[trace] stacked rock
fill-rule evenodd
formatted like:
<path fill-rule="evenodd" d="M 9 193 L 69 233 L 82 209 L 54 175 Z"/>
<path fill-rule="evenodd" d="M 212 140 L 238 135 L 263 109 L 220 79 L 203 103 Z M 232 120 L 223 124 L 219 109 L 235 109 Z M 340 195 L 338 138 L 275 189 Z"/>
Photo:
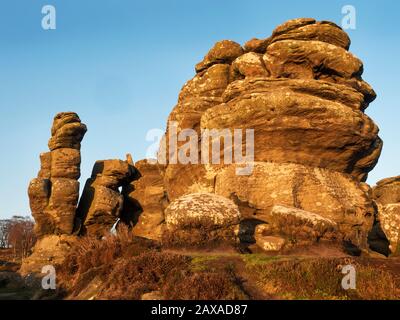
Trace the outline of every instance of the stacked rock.
<path fill-rule="evenodd" d="M 385 239 L 389 239 L 389 250 L 388 254 L 399 255 L 400 251 L 400 176 L 396 176 L 378 181 L 376 186 L 372 189 L 374 198 L 378 208 L 377 219 L 377 225 L 374 231 L 375 238 L 371 240 L 378 242 L 379 239 L 381 243 L 385 243 Z M 378 231 L 383 231 L 384 235 L 380 235 Z"/>
<path fill-rule="evenodd" d="M 202 164 L 166 164 L 165 183 L 168 197 L 172 200 L 189 193 L 200 192 L 213 192 L 236 200 L 241 207 L 243 219 L 273 224 L 276 215 L 271 214 L 275 205 L 293 207 L 301 210 L 302 221 L 308 217 L 309 221 L 329 219 L 334 225 L 336 240 L 365 248 L 367 244 L 367 235 L 373 223 L 375 209 L 368 194 L 369 186 L 363 183 L 379 158 L 382 146 L 377 126 L 364 112 L 370 102 L 374 100 L 375 94 L 371 87 L 362 80 L 363 63 L 348 51 L 350 40 L 346 33 L 334 23 L 309 19 L 295 19 L 287 22 L 276 28 L 271 37 L 262 40 L 252 39 L 242 47 L 237 43 L 225 40 L 217 43 L 196 67 L 196 76 L 185 84 L 179 96 L 178 104 L 170 114 L 169 121 L 176 121 L 177 135 L 185 129 L 206 130 L 229 130 L 233 133 L 234 129 L 254 129 L 254 160 L 251 164 L 253 169 L 250 175 L 236 175 L 237 164 L 224 165 Z M 297 221 L 293 210 L 283 210 L 295 227 L 304 223 Z M 235 145 L 224 144 L 223 151 L 230 148 L 233 155 Z M 285 238 L 291 237 L 282 229 L 279 234 Z M 176 152 L 167 149 L 167 157 Z M 333 240 L 332 231 L 326 239 Z M 171 137 L 167 130 L 166 141 Z"/>
<path fill-rule="evenodd" d="M 230 63 L 244 53 L 243 48 L 238 44 L 232 41 L 224 40 L 216 44 L 210 51 L 201 63 L 195 66 L 197 73 L 195 77 L 187 82 L 183 87 L 179 95 L 178 103 L 174 108 L 169 116 L 166 136 L 166 146 L 169 146 L 170 139 L 174 137 L 170 130 L 176 126 L 177 131 L 176 136 L 184 129 L 194 129 L 200 137 L 200 121 L 203 114 L 206 110 L 222 103 L 222 96 L 229 83 Z M 167 165 L 165 173 L 165 185 L 169 198 L 172 200 L 184 194 L 202 191 L 207 192 L 213 192 L 212 179 L 207 179 L 205 167 L 200 164 L 189 164 L 175 163 Z M 170 160 L 177 156 L 177 149 L 167 147 L 165 151 L 162 144 L 160 152 L 159 161 L 167 163 L 171 162 Z M 184 142 L 178 142 L 176 147 L 180 147 Z M 196 184 L 195 188 L 192 184 Z"/>
<path fill-rule="evenodd" d="M 71 234 L 73 230 L 74 218 L 79 196 L 79 184 L 81 156 L 80 151 L 81 142 L 87 130 L 86 126 L 81 121 L 76 113 L 70 112 L 63 112 L 56 115 L 51 130 L 51 137 L 48 144 L 50 152 L 40 154 L 41 167 L 37 178 L 33 179 L 30 183 L 28 191 L 32 214 L 36 222 L 35 227 L 35 231 L 38 237 L 48 234 Z"/>
<path fill-rule="evenodd" d="M 124 196 L 120 193 L 119 188 L 129 184 L 134 180 L 138 179 L 140 175 L 136 168 L 134 167 L 130 157 L 125 161 L 116 159 L 95 161 L 91 176 L 86 182 L 78 207 L 75 222 L 75 232 L 81 234 L 87 234 L 100 237 L 109 232 L 120 217 L 124 202 Z"/>
<path fill-rule="evenodd" d="M 146 160 L 140 160 L 135 163 L 135 167 L 140 173 L 140 179 L 133 181 L 129 184 L 122 186 L 122 194 L 124 197 L 124 203 L 120 221 L 133 228 L 134 235 L 156 240 L 161 240 L 162 227 L 164 220 L 164 210 L 167 205 L 167 200 L 163 180 L 164 165 L 153 164 Z"/>

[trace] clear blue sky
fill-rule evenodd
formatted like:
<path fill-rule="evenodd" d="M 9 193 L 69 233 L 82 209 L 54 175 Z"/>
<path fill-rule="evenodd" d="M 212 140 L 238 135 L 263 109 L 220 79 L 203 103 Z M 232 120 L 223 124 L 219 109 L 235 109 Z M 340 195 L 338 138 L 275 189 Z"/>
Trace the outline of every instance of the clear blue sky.
<path fill-rule="evenodd" d="M 27 187 L 30 179 L 36 176 L 39 166 L 39 153 L 46 150 L 53 116 L 59 111 L 76 111 L 89 129 L 82 146 L 82 185 L 89 174 L 95 159 L 124 158 L 127 152 L 131 152 L 135 160 L 143 158 L 149 143 L 145 141 L 146 132 L 152 128 L 164 128 L 168 114 L 176 102 L 180 87 L 194 75 L 194 66 L 217 40 L 229 39 L 242 43 L 253 37 L 268 37 L 274 27 L 290 18 L 309 17 L 341 23 L 341 7 L 349 3 L 357 9 L 357 29 L 348 31 L 352 41 L 351 51 L 363 60 L 365 68 L 364 77 L 376 90 L 378 97 L 367 111 L 380 128 L 384 146 L 380 162 L 370 175 L 369 184 L 382 178 L 400 174 L 399 128 L 400 124 L 399 89 L 400 64 L 398 54 L 400 50 L 399 23 L 400 1 L 251 1 L 211 1 L 167 0 L 161 1 L 103 0 L 2 0 L 0 14 L 0 106 L 1 114 L 0 137 L 0 218 L 18 214 L 29 214 Z M 55 5 L 57 12 L 57 30 L 45 31 L 41 28 L 41 7 L 47 4 Z"/>

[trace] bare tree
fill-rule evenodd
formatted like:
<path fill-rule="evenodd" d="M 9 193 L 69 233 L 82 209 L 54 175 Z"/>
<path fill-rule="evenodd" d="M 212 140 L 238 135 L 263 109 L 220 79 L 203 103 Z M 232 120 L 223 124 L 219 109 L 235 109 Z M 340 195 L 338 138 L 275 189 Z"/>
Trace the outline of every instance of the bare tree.
<path fill-rule="evenodd" d="M 30 254 L 32 248 L 36 241 L 36 238 L 33 230 L 34 226 L 34 223 L 29 217 L 13 216 L 9 221 L 7 228 L 7 245 L 12 248 L 15 256 L 19 258 L 23 258 Z"/>
<path fill-rule="evenodd" d="M 8 248 L 9 244 L 8 243 L 8 233 L 10 224 L 10 220 L 8 219 L 4 219 L 6 220 L 0 220 L 0 248 Z"/>

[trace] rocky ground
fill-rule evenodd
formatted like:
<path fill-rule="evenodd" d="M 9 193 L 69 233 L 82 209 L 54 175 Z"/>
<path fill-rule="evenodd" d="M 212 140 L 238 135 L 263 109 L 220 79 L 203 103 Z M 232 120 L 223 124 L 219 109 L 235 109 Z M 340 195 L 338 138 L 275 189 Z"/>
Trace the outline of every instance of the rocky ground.
<path fill-rule="evenodd" d="M 27 287 L 23 278 L 19 275 L 18 271 L 21 264 L 21 260 L 15 259 L 11 249 L 0 249 L 0 300 L 10 300 L 29 299 L 33 297 L 34 293 L 32 289 Z"/>

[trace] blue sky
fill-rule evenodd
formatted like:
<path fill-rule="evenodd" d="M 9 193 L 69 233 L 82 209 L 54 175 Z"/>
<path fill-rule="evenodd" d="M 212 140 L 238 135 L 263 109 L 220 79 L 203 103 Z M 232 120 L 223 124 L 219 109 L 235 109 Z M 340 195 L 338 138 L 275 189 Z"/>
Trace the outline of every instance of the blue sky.
<path fill-rule="evenodd" d="M 167 116 L 175 104 L 181 86 L 194 75 L 194 66 L 217 40 L 229 39 L 242 43 L 254 37 L 267 37 L 277 25 L 291 18 L 308 17 L 340 23 L 342 18 L 341 8 L 349 3 L 357 9 L 357 30 L 347 30 L 353 42 L 350 50 L 364 62 L 364 79 L 374 87 L 379 96 L 366 112 L 378 125 L 385 146 L 377 167 L 370 174 L 369 183 L 373 184 L 381 178 L 400 174 L 398 166 L 400 157 L 399 144 L 400 109 L 398 105 L 400 65 L 398 58 L 400 1 L 235 1 L 203 1 L 173 0 L 164 1 L 94 0 L 2 0 L 0 14 L 0 137 L 0 219 L 15 214 L 26 215 L 30 213 L 26 189 L 30 179 L 36 176 L 39 166 L 39 153 L 46 150 L 53 116 L 59 111 L 76 111 L 89 129 L 82 146 L 82 185 L 89 174 L 95 159 L 124 158 L 127 152 L 132 153 L 135 160 L 142 159 L 149 144 L 145 139 L 148 129 L 165 127 Z M 54 5 L 57 11 L 57 30 L 44 31 L 41 26 L 42 8 L 46 4 Z"/>

